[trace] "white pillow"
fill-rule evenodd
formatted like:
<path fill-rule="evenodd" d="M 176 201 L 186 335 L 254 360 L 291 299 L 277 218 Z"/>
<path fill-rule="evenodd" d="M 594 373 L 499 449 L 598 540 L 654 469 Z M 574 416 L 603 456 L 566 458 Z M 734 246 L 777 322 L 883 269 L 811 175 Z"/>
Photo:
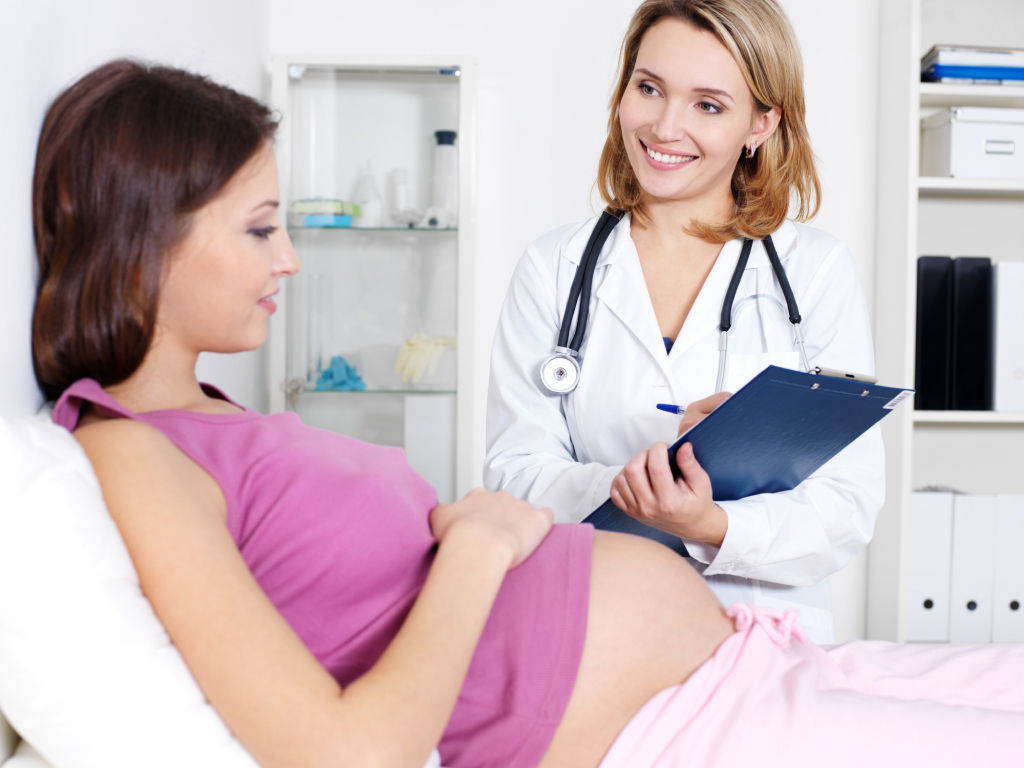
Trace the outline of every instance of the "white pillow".
<path fill-rule="evenodd" d="M 0 766 L 14 752 L 19 740 L 17 736 L 11 728 L 5 719 L 2 711 L 0 711 Z"/>
<path fill-rule="evenodd" d="M 138 578 L 122 540 L 105 507 L 93 470 L 77 441 L 45 413 L 13 420 L 0 417 L 0 709 L 26 742 L 57 768 L 151 768 L 172 767 L 255 768 L 256 764 L 209 705 L 139 587 Z M 24 743 L 17 753 L 31 766 L 31 749 Z M 436 750 L 424 768 L 441 768 Z"/>
<path fill-rule="evenodd" d="M 256 763 L 232 736 L 205 698 L 140 590 L 136 574 L 118 532 L 106 511 L 94 472 L 76 440 L 46 415 L 0 420 L 0 706 L 16 730 L 50 762 L 59 767 L 215 766 L 254 768 Z"/>
<path fill-rule="evenodd" d="M 13 755 L 8 761 L 3 763 L 3 768 L 52 768 L 33 747 L 26 742 L 21 741 L 18 746 Z"/>

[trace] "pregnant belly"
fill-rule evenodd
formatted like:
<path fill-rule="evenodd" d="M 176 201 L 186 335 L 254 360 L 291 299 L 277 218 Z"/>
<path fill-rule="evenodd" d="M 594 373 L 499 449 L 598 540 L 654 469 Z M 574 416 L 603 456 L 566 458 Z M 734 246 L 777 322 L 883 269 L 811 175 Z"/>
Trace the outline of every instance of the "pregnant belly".
<path fill-rule="evenodd" d="M 617 735 L 637 710 L 658 691 L 682 681 L 701 665 L 734 630 L 717 599 L 686 561 L 660 544 L 633 536 L 598 531 L 595 535 L 587 634 L 577 680 L 566 713 L 541 764 L 542 768 L 596 766 Z"/>

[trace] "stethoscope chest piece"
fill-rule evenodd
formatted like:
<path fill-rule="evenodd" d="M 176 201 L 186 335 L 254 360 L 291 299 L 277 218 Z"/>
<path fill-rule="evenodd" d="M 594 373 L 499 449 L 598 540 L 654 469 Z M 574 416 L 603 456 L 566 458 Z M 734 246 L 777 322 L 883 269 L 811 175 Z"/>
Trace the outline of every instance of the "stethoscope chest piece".
<path fill-rule="evenodd" d="M 554 353 L 543 362 L 540 369 L 541 382 L 546 389 L 553 394 L 566 394 L 572 392 L 577 386 L 580 376 L 580 366 L 575 351 L 568 348 L 556 347 Z"/>

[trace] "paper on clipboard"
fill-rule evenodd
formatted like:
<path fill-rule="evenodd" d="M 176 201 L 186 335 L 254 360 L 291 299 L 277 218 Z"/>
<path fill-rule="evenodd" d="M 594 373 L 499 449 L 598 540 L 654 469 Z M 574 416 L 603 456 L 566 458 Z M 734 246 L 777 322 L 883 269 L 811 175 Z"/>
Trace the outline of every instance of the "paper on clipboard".
<path fill-rule="evenodd" d="M 710 477 L 715 501 L 728 501 L 760 493 L 791 490 L 914 393 L 913 390 L 886 386 L 849 379 L 768 366 L 706 417 L 677 439 L 668 450 L 674 476 L 679 474 L 674 459 L 676 451 L 685 442 L 691 442 L 697 460 Z"/>

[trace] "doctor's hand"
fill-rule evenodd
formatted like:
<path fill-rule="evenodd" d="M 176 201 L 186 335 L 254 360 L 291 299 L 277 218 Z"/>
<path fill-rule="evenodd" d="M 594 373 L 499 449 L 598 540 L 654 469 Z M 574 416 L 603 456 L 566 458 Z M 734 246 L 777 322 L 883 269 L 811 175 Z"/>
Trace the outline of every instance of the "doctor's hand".
<path fill-rule="evenodd" d="M 509 568 L 514 567 L 529 557 L 547 535 L 553 525 L 553 512 L 549 509 L 538 509 L 504 491 L 492 492 L 482 488 L 472 489 L 464 498 L 449 504 L 439 504 L 431 510 L 429 519 L 434 539 L 440 543 L 449 536 L 467 535 L 472 538 L 482 536 L 486 541 L 504 548 L 511 557 Z"/>
<path fill-rule="evenodd" d="M 627 463 L 613 481 L 610 494 L 612 501 L 627 514 L 641 522 L 680 537 L 698 541 L 717 547 L 722 545 L 728 526 L 728 519 L 724 510 L 713 501 L 710 479 L 695 458 L 691 444 L 685 442 L 676 453 L 676 462 L 683 476 L 678 480 L 674 479 L 670 468 L 666 443 L 656 443 L 648 450 L 637 455 Z"/>
<path fill-rule="evenodd" d="M 677 433 L 678 437 L 709 415 L 715 409 L 730 397 L 732 393 L 723 391 L 693 402 L 687 405 Z"/>

